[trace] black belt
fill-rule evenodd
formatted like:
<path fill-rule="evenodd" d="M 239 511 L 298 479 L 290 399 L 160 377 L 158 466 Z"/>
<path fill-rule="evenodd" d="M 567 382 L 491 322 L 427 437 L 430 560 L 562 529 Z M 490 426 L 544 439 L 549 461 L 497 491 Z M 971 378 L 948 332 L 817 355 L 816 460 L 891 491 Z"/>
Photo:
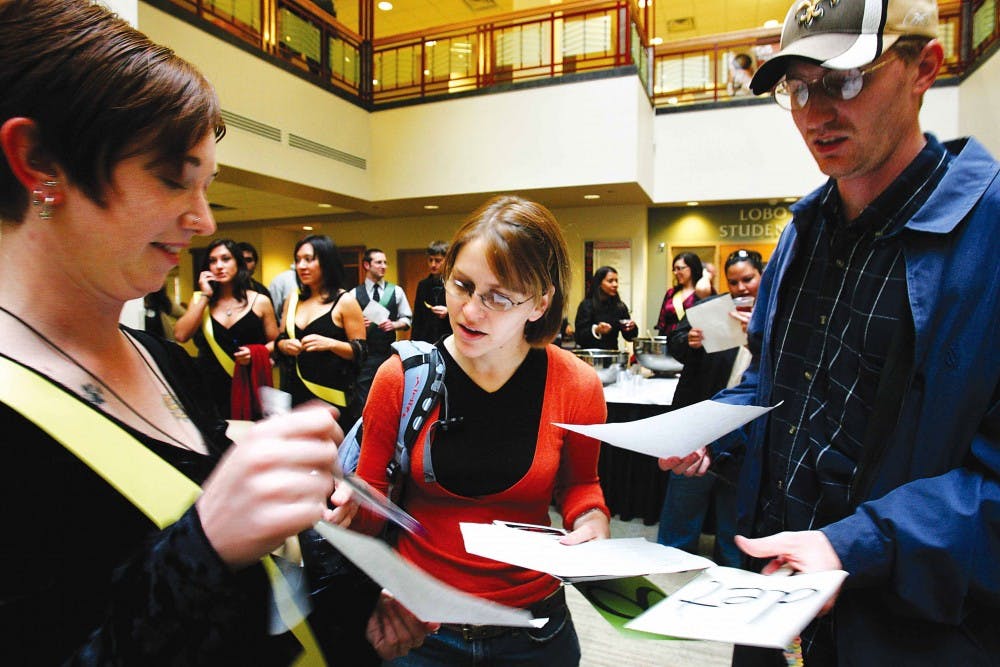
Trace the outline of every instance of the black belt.
<path fill-rule="evenodd" d="M 520 627 L 485 625 L 451 624 L 444 623 L 442 627 L 457 633 L 466 641 L 489 639 L 518 632 L 524 629 Z M 565 588 L 561 585 L 556 591 L 544 599 L 526 608 L 537 618 L 548 617 L 566 607 Z"/>

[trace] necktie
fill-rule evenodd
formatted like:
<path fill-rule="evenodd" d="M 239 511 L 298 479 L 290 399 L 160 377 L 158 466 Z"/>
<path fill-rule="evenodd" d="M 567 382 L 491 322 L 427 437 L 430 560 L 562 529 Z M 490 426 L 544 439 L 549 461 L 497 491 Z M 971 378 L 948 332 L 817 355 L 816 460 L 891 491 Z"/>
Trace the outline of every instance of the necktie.
<path fill-rule="evenodd" d="M 377 302 L 380 301 L 380 289 L 378 284 L 375 284 L 373 288 L 372 300 Z"/>

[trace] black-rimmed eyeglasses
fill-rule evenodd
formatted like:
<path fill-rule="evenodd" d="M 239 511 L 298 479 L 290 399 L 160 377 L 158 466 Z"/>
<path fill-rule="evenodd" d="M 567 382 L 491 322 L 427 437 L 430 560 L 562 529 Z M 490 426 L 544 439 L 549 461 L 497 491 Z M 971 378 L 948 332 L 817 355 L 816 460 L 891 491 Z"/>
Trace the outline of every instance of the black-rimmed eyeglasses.
<path fill-rule="evenodd" d="M 776 84 L 772 90 L 772 97 L 778 105 L 787 110 L 802 110 L 810 99 L 811 89 L 818 85 L 822 86 L 823 91 L 830 99 L 845 101 L 853 99 L 859 95 L 863 88 L 865 77 L 871 74 L 893 60 L 893 58 L 888 58 L 879 62 L 860 68 L 845 70 L 829 70 L 820 77 L 809 81 L 787 76 Z"/>
<path fill-rule="evenodd" d="M 516 301 L 501 293 L 493 290 L 483 294 L 475 292 L 475 286 L 466 283 L 456 278 L 450 278 L 444 282 L 444 290 L 451 296 L 464 302 L 471 300 L 473 296 L 477 296 L 485 309 L 497 312 L 506 312 L 531 300 L 532 296 L 521 301 Z"/>

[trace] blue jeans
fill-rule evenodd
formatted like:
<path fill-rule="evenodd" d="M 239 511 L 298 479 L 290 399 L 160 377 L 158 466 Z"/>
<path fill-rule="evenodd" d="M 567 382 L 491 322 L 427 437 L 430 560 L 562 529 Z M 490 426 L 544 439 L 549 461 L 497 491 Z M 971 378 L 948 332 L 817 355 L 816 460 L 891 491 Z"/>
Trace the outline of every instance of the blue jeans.
<path fill-rule="evenodd" d="M 494 638 L 466 641 L 458 631 L 443 626 L 436 634 L 428 635 L 423 645 L 404 656 L 386 664 L 395 667 L 506 667 L 511 666 L 578 667 L 580 660 L 580 649 L 577 635 L 568 609 L 564 607 L 549 615 L 549 622 L 541 628 L 512 628 L 510 632 Z"/>
<path fill-rule="evenodd" d="M 716 522 L 716 539 L 713 558 L 717 564 L 730 567 L 741 567 L 743 556 L 734 542 L 736 527 L 736 491 L 734 487 L 709 474 L 699 477 L 686 477 L 671 474 L 668 484 L 660 519 L 657 541 L 661 544 L 678 548 L 691 553 L 698 553 L 698 541 L 703 529 L 706 516 L 710 503 L 714 503 Z"/>

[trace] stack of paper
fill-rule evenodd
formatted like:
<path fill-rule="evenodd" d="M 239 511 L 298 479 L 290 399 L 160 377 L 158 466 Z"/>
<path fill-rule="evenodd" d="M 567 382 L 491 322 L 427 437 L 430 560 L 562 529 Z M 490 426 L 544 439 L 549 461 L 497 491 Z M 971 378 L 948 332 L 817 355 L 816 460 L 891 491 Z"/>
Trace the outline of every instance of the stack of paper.
<path fill-rule="evenodd" d="M 670 573 L 701 569 L 715 565 L 708 559 L 638 538 L 599 540 L 568 546 L 559 543 L 560 531 L 556 528 L 542 531 L 492 524 L 460 523 L 466 549 L 470 553 L 533 570 L 544 572 L 566 581 L 619 578 L 656 573 Z"/>
<path fill-rule="evenodd" d="M 839 570 L 796 575 L 788 577 L 762 575 L 731 568 L 716 567 L 705 571 L 685 586 L 626 625 L 629 629 L 676 637 L 710 640 L 746 645 L 776 648 L 785 648 L 812 621 L 824 604 L 837 592 L 847 573 Z"/>

